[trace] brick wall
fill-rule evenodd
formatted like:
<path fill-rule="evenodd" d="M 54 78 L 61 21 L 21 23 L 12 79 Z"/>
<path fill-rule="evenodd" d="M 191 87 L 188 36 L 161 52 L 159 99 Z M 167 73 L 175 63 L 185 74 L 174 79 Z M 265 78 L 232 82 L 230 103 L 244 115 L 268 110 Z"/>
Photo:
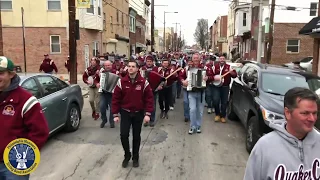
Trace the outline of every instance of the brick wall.
<path fill-rule="evenodd" d="M 227 37 L 228 23 L 228 16 L 221 16 L 221 18 L 219 22 L 220 24 L 220 29 L 221 35 L 219 36 L 223 37 Z"/>
<path fill-rule="evenodd" d="M 313 39 L 308 36 L 304 35 L 299 35 L 298 32 L 305 24 L 301 23 L 275 23 L 274 28 L 274 41 L 272 51 L 272 58 L 270 63 L 274 64 L 278 64 L 278 65 L 301 59 L 302 58 L 313 55 Z M 300 41 L 300 48 L 299 53 L 287 53 L 286 50 L 287 39 L 299 39 Z"/>
<path fill-rule="evenodd" d="M 58 68 L 59 73 L 67 73 L 64 64 L 67 59 L 69 52 L 69 42 L 67 38 L 66 28 L 25 28 L 26 42 L 26 50 L 27 68 L 27 72 L 38 72 L 41 63 L 44 57 L 43 54 L 49 54 L 49 57 L 54 60 Z M 4 53 L 5 55 L 13 60 L 15 64 L 21 66 L 24 70 L 23 48 L 22 37 L 22 32 L 21 28 L 9 28 L 3 27 Z M 90 57 L 92 57 L 93 51 L 93 42 L 97 41 L 101 42 L 101 35 L 98 31 L 92 30 L 80 29 L 80 40 L 77 41 L 77 51 L 78 69 L 78 73 L 83 73 L 85 68 L 84 49 L 84 45 L 89 45 L 89 49 Z M 50 35 L 60 35 L 61 47 L 61 53 L 57 54 L 50 54 Z"/>

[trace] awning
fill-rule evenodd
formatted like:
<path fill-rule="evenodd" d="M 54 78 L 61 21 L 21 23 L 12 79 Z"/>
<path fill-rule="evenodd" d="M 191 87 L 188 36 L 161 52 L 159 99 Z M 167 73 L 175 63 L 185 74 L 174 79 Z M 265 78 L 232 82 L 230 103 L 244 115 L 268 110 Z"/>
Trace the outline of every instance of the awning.
<path fill-rule="evenodd" d="M 301 29 L 299 32 L 299 34 L 306 35 L 314 34 L 319 33 L 320 33 L 320 17 L 316 17 L 314 18 L 302 28 Z"/>
<path fill-rule="evenodd" d="M 136 43 L 136 47 L 138 47 L 145 48 L 146 46 L 144 44 L 140 43 Z"/>
<path fill-rule="evenodd" d="M 119 41 L 117 39 L 109 38 L 107 39 L 107 43 L 117 43 Z"/>

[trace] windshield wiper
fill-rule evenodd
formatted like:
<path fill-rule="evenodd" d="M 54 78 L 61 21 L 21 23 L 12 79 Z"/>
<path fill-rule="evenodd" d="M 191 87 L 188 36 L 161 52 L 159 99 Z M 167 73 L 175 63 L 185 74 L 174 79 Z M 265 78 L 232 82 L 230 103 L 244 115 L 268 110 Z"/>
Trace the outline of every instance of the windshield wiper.
<path fill-rule="evenodd" d="M 272 92 L 267 91 L 267 93 L 280 96 L 285 96 L 281 94 L 280 93 Z"/>

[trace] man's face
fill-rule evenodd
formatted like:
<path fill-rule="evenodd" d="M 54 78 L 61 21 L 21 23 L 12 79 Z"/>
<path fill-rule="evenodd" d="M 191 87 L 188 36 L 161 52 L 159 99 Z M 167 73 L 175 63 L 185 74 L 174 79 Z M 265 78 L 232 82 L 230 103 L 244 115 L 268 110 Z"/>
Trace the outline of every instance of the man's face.
<path fill-rule="evenodd" d="M 168 68 L 169 64 L 169 61 L 164 61 L 163 60 L 162 65 L 164 68 Z"/>
<path fill-rule="evenodd" d="M 195 54 L 192 56 L 192 60 L 195 65 L 201 64 L 200 63 L 200 55 L 199 54 Z"/>
<path fill-rule="evenodd" d="M 107 71 L 111 71 L 112 69 L 112 63 L 110 61 L 106 61 L 105 63 L 104 61 L 104 69 Z"/>
<path fill-rule="evenodd" d="M 290 110 L 287 108 L 284 110 L 287 121 L 287 125 L 291 127 L 291 131 L 292 130 L 298 135 L 302 137 L 304 137 L 307 133 L 312 131 L 315 124 L 317 120 L 317 110 L 318 112 L 317 104 L 315 101 L 307 100 L 306 99 L 302 100 L 298 98 L 297 101 L 297 108 Z"/>
<path fill-rule="evenodd" d="M 7 71 L 0 71 L 0 91 L 4 91 L 8 86 L 9 88 L 10 82 L 11 84 L 11 79 L 14 77 L 15 73 Z"/>
<path fill-rule="evenodd" d="M 129 62 L 128 66 L 128 70 L 129 74 L 132 74 L 130 75 L 137 73 L 138 69 L 137 64 L 134 62 Z"/>
<path fill-rule="evenodd" d="M 175 54 L 174 57 L 174 59 L 179 59 L 180 56 L 177 54 Z"/>
<path fill-rule="evenodd" d="M 91 61 L 91 65 L 94 66 L 96 66 L 97 65 L 96 60 L 92 59 Z"/>
<path fill-rule="evenodd" d="M 45 59 L 49 59 L 49 56 L 45 56 Z"/>
<path fill-rule="evenodd" d="M 219 57 L 219 62 L 222 64 L 226 63 L 225 62 L 225 58 L 226 57 L 223 56 Z"/>
<path fill-rule="evenodd" d="M 146 63 L 147 66 L 150 67 L 153 65 L 153 61 L 151 60 L 147 60 Z"/>

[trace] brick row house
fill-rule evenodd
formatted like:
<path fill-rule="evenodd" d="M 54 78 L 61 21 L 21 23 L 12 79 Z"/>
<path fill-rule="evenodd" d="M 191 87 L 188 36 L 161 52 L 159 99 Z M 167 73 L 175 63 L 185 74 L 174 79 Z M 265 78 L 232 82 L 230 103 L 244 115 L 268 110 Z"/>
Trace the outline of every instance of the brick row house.
<path fill-rule="evenodd" d="M 301 59 L 313 55 L 313 39 L 308 36 L 299 35 L 299 30 L 315 16 L 317 15 L 317 0 L 306 0 L 302 1 L 295 1 L 294 7 L 309 7 L 311 8 L 296 9 L 292 9 L 289 7 L 282 7 L 276 6 L 275 10 L 274 23 L 273 44 L 271 57 L 271 61 L 270 63 L 279 65 Z M 227 54 L 229 59 L 235 59 L 239 58 L 251 60 L 256 60 L 257 58 L 258 35 L 259 29 L 259 9 L 258 4 L 249 0 L 235 0 L 229 5 L 228 20 L 228 33 L 227 37 L 228 41 L 228 50 Z M 262 56 L 261 58 L 263 63 L 266 53 L 270 14 L 269 4 L 263 7 L 263 13 Z M 287 4 L 286 0 L 277 0 L 277 4 Z"/>

